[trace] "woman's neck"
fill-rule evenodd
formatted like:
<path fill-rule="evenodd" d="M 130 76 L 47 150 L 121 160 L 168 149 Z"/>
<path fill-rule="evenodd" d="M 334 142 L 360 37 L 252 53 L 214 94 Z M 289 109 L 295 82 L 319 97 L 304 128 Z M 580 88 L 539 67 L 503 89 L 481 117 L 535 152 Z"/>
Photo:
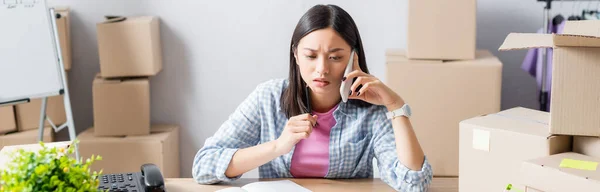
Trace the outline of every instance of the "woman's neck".
<path fill-rule="evenodd" d="M 340 101 L 341 99 L 339 96 L 335 97 L 325 96 L 321 95 L 317 95 L 311 92 L 311 101 L 312 111 L 322 113 L 327 112 L 337 105 Z"/>

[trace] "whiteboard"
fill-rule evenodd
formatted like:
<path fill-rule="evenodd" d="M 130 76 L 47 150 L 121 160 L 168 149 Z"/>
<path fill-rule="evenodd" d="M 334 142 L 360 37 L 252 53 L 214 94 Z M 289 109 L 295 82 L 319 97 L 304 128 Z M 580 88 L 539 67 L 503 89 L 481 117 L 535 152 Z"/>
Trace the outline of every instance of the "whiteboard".
<path fill-rule="evenodd" d="M 17 100 L 38 98 L 57 95 L 61 94 L 64 87 L 62 80 L 62 68 L 59 62 L 59 56 L 54 31 L 54 17 L 50 17 L 50 10 L 47 8 L 45 0 L 0 0 L 0 104 Z"/>

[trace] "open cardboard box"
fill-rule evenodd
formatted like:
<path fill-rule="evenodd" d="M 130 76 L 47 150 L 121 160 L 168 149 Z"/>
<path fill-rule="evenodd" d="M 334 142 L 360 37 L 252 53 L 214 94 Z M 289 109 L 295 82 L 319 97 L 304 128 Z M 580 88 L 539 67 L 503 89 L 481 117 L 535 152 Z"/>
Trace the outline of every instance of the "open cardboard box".
<path fill-rule="evenodd" d="M 600 191 L 600 169 L 597 169 L 597 165 L 600 159 L 576 153 L 568 152 L 530 160 L 523 162 L 521 170 L 521 174 L 523 183 L 530 188 L 545 192 L 558 191 L 595 192 Z M 572 161 L 570 163 L 566 163 L 567 159 Z M 595 166 L 590 166 L 590 163 L 595 163 Z M 594 167 L 592 169 L 586 169 Z"/>
<path fill-rule="evenodd" d="M 600 20 L 587 20 L 585 21 L 567 21 L 564 28 L 563 34 L 542 34 L 512 33 L 508 35 L 499 50 L 503 51 L 519 49 L 540 48 L 553 48 L 552 84 L 551 101 L 550 133 L 554 134 L 569 135 L 592 136 L 600 136 L 600 85 Z"/>

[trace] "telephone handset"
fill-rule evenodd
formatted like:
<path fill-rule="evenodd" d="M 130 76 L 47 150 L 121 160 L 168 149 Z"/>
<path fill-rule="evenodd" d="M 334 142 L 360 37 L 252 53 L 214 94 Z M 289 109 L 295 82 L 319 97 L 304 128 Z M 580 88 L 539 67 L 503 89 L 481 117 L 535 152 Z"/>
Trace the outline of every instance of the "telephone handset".
<path fill-rule="evenodd" d="M 350 92 L 350 88 L 353 82 L 349 80 L 347 80 L 342 82 L 340 88 L 340 92 L 342 99 L 343 102 L 347 102 Z M 353 71 L 354 57 L 355 53 L 355 49 L 352 50 L 352 51 L 343 76 L 346 77 L 349 73 Z"/>
<path fill-rule="evenodd" d="M 141 174 L 143 179 L 141 180 L 146 192 L 163 192 L 165 191 L 164 180 L 159 168 L 156 165 L 152 164 L 143 164 L 141 168 Z"/>
<path fill-rule="evenodd" d="M 121 192 L 165 192 L 164 180 L 159 168 L 153 164 L 145 164 L 141 166 L 141 172 L 128 173 L 110 174 L 102 175 L 100 180 L 100 184 L 98 188 L 100 191 Z"/>

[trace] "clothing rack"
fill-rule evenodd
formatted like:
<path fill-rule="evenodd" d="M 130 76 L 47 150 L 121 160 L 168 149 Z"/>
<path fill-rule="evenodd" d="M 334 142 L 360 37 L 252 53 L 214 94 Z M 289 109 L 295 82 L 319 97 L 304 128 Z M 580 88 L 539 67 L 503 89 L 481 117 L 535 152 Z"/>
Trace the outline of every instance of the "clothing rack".
<path fill-rule="evenodd" d="M 542 71 L 541 88 L 539 96 L 540 110 L 543 111 L 550 111 L 547 108 L 548 98 L 548 94 L 547 83 L 548 85 L 547 78 L 548 74 L 547 73 L 547 49 L 541 49 L 542 55 Z M 543 12 L 543 33 L 550 33 L 551 31 L 550 27 L 548 23 L 550 19 L 550 12 L 552 5 L 552 1 L 570 2 L 585 1 L 599 1 L 597 0 L 536 0 L 539 2 L 544 2 L 545 4 Z"/>

